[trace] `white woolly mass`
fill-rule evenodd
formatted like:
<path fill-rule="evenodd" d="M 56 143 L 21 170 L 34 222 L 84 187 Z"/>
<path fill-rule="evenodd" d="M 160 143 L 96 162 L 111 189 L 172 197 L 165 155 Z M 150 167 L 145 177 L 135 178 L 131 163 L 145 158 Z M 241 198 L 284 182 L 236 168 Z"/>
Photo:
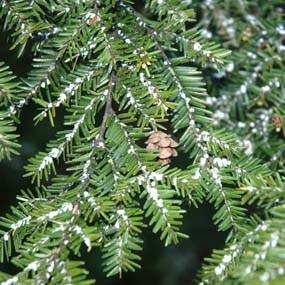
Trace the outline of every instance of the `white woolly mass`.
<path fill-rule="evenodd" d="M 89 252 L 90 249 L 91 250 L 92 247 L 90 238 L 85 235 L 82 229 L 82 228 L 77 225 L 76 224 L 73 228 L 73 232 L 74 230 L 79 236 L 80 234 L 81 238 L 86 246 Z"/>
<path fill-rule="evenodd" d="M 9 233 L 6 232 L 3 237 L 4 241 L 8 241 L 9 239 Z"/>
<path fill-rule="evenodd" d="M 229 263 L 231 261 L 232 257 L 229 255 L 225 255 L 223 258 L 222 262 L 225 263 Z"/>
<path fill-rule="evenodd" d="M 9 106 L 9 113 L 12 115 L 16 113 L 16 109 L 14 105 L 10 105 L 12 106 Z"/>
<path fill-rule="evenodd" d="M 267 230 L 268 226 L 267 224 L 263 224 L 258 226 L 260 230 L 265 231 Z"/>
<path fill-rule="evenodd" d="M 136 151 L 133 145 L 131 145 L 127 152 L 129 154 L 136 154 Z"/>
<path fill-rule="evenodd" d="M 44 158 L 41 163 L 39 167 L 39 171 L 42 171 L 45 167 L 53 162 L 52 156 L 51 158 L 49 155 L 45 157 Z"/>
<path fill-rule="evenodd" d="M 88 180 L 90 175 L 89 170 L 89 168 L 91 164 L 91 160 L 89 158 L 85 163 L 83 168 L 83 172 L 81 178 L 80 177 L 81 183 L 82 183 L 86 182 L 87 178 Z"/>
<path fill-rule="evenodd" d="M 214 270 L 216 275 L 221 275 L 224 269 L 222 266 L 218 266 L 217 268 L 216 266 Z"/>
<path fill-rule="evenodd" d="M 140 176 L 137 176 L 136 180 L 138 184 L 138 185 L 142 185 L 143 183 L 144 181 L 145 183 L 145 177 L 142 175 L 138 175 Z"/>
<path fill-rule="evenodd" d="M 80 125 L 84 122 L 86 115 L 86 113 L 84 113 L 75 123 L 71 132 L 65 135 L 66 141 L 69 142 L 74 138 L 76 134 L 79 129 Z M 85 108 L 86 111 L 92 110 L 93 106 L 95 103 L 97 99 L 96 96 L 95 98 L 90 101 L 90 102 Z"/>
<path fill-rule="evenodd" d="M 245 85 L 241 85 L 240 88 L 240 90 L 239 90 L 241 94 L 245 94 L 247 91 L 247 86 Z"/>
<path fill-rule="evenodd" d="M 18 280 L 18 277 L 16 276 L 13 277 L 5 281 L 1 282 L 1 285 L 8 285 L 17 284 Z"/>
<path fill-rule="evenodd" d="M 157 205 L 159 208 L 163 208 L 163 200 L 162 199 L 158 199 L 157 201 Z"/>
<path fill-rule="evenodd" d="M 52 148 L 52 150 L 47 154 L 48 155 L 44 157 L 40 165 L 39 166 L 38 170 L 41 171 L 47 166 L 53 162 L 53 158 L 58 158 L 62 152 L 63 150 L 63 148 Z"/>
<path fill-rule="evenodd" d="M 84 198 L 86 198 L 88 202 L 93 209 L 93 211 L 97 211 L 100 207 L 101 206 L 97 205 L 95 198 L 90 195 L 89 192 L 85 191 L 83 195 L 84 195 Z"/>
<path fill-rule="evenodd" d="M 267 272 L 266 272 L 260 276 L 260 281 L 264 282 L 264 283 L 268 281 L 270 277 L 269 273 Z"/>
<path fill-rule="evenodd" d="M 159 198 L 158 190 L 155 188 L 155 184 L 156 185 L 154 181 L 152 181 L 150 186 L 148 182 L 147 185 L 146 189 L 150 197 L 155 203 L 157 206 L 157 207 L 161 209 L 163 215 L 165 215 L 167 213 L 167 209 L 165 207 L 164 209 L 163 200 Z"/>
<path fill-rule="evenodd" d="M 193 49 L 196 51 L 200 51 L 202 48 L 201 44 L 197 42 L 193 45 Z"/>
<path fill-rule="evenodd" d="M 226 119 L 228 115 L 227 113 L 219 110 L 218 110 L 214 112 L 213 117 L 215 119 L 214 123 L 218 124 L 218 121 L 221 120 Z"/>
<path fill-rule="evenodd" d="M 276 233 L 272 233 L 271 236 L 271 245 L 270 243 L 271 247 L 276 247 L 278 243 L 279 239 L 279 235 Z"/>
<path fill-rule="evenodd" d="M 158 196 L 159 198 L 158 193 L 157 189 L 153 187 L 149 187 L 148 190 L 148 192 L 150 196 L 154 201 L 158 201 Z"/>
<path fill-rule="evenodd" d="M 226 71 L 228 72 L 232 72 L 234 70 L 234 66 L 235 67 L 233 62 L 230 63 L 225 66 Z"/>
<path fill-rule="evenodd" d="M 127 217 L 126 213 L 124 209 L 119 209 L 118 211 L 117 209 L 117 214 L 122 217 L 122 218 L 127 224 L 128 220 L 128 215 Z"/>
<path fill-rule="evenodd" d="M 212 97 L 208 96 L 206 98 L 206 102 L 208 105 L 212 105 L 216 103 L 217 102 L 217 98 L 216 97 Z"/>
<path fill-rule="evenodd" d="M 143 108 L 143 104 L 137 99 L 136 98 L 132 93 L 130 89 L 123 84 L 122 86 L 125 90 L 126 92 L 126 96 L 128 99 L 126 103 L 125 107 L 126 109 L 129 105 L 133 105 L 136 109 L 140 110 L 139 111 L 147 121 L 151 122 L 152 118 L 145 112 Z M 128 153 L 130 153 L 132 152 L 135 153 L 135 151 L 133 147 L 132 150 L 133 151 L 129 150 L 128 149 Z M 152 91 L 153 91 L 152 87 L 151 90 Z"/>
<path fill-rule="evenodd" d="M 204 167 L 205 166 L 207 161 L 209 157 L 209 156 L 206 152 L 200 159 L 200 163 L 199 163 L 201 167 Z"/>
<path fill-rule="evenodd" d="M 270 91 L 271 90 L 270 86 L 266 85 L 262 87 L 261 88 L 262 92 L 264 92 L 265 93 Z"/>
<path fill-rule="evenodd" d="M 53 148 L 50 152 L 49 155 L 54 158 L 58 158 L 58 157 L 61 153 L 62 150 L 61 150 L 57 148 Z"/>
<path fill-rule="evenodd" d="M 229 263 L 238 255 L 239 251 L 239 249 L 237 245 L 235 244 L 230 247 L 230 252 L 228 254 L 224 255 L 222 260 L 221 263 L 214 268 L 214 271 L 217 276 L 222 275 Z"/>
<path fill-rule="evenodd" d="M 212 38 L 213 35 L 212 32 L 206 29 L 202 29 L 201 31 L 201 35 L 204 36 L 204 37 L 209 39 Z"/>
<path fill-rule="evenodd" d="M 67 99 L 67 98 L 66 94 L 62 93 L 61 93 L 59 97 L 60 101 L 63 102 Z"/>
<path fill-rule="evenodd" d="M 248 186 L 243 188 L 245 189 L 249 192 L 251 192 L 257 189 L 257 188 L 252 186 Z"/>
<path fill-rule="evenodd" d="M 244 147 L 245 147 L 245 154 L 248 155 L 252 154 L 254 149 L 252 142 L 250 140 L 244 139 L 246 140 L 240 141 L 240 145 Z"/>
<path fill-rule="evenodd" d="M 31 216 L 29 216 L 25 217 L 26 218 L 20 220 L 16 223 L 12 224 L 10 227 L 11 229 L 16 230 L 21 227 L 27 224 L 28 224 L 31 219 Z"/>
<path fill-rule="evenodd" d="M 210 170 L 213 180 L 214 179 L 216 183 L 216 184 L 221 185 L 221 181 L 220 172 L 218 168 L 215 167 Z"/>
<path fill-rule="evenodd" d="M 144 73 L 142 72 L 141 71 L 139 75 L 141 83 L 146 87 L 147 87 L 149 94 L 154 98 L 155 102 L 158 102 L 158 106 L 162 105 L 162 106 L 166 111 L 168 108 L 164 103 L 163 105 L 159 95 L 157 91 L 158 89 L 152 85 L 152 82 L 146 78 Z"/>
<path fill-rule="evenodd" d="M 47 272 L 50 273 L 52 272 L 55 266 L 55 262 L 53 261 L 52 260 L 47 268 Z"/>
<path fill-rule="evenodd" d="M 211 137 L 210 133 L 206 131 L 202 131 L 199 135 L 197 139 L 199 140 L 197 141 L 202 141 L 207 142 L 209 141 Z"/>
<path fill-rule="evenodd" d="M 25 268 L 25 271 L 31 271 L 29 270 L 36 271 L 37 270 L 39 266 L 39 262 L 35 261 L 31 263 Z"/>
<path fill-rule="evenodd" d="M 161 181 L 163 178 L 163 174 L 155 172 L 150 172 L 149 177 L 151 180 Z"/>
<path fill-rule="evenodd" d="M 237 126 L 239 127 L 237 128 L 245 128 L 246 127 L 246 123 L 244 122 L 240 122 L 242 121 L 238 122 Z"/>
<path fill-rule="evenodd" d="M 71 212 L 73 208 L 73 204 L 72 203 L 68 203 L 66 202 L 58 209 L 50 212 L 44 215 L 37 218 L 40 221 L 49 220 L 47 219 L 52 219 L 57 216 L 63 213 L 67 212 Z"/>
<path fill-rule="evenodd" d="M 276 30 L 280 35 L 284 36 L 285 34 L 285 29 L 283 25 L 284 24 L 279 24 L 276 29 Z"/>
<path fill-rule="evenodd" d="M 200 169 L 198 168 L 197 168 L 194 175 L 193 174 L 192 179 L 197 180 L 201 177 Z"/>
<path fill-rule="evenodd" d="M 208 50 L 203 50 L 203 55 L 208 56 L 206 57 L 210 57 L 212 52 Z M 212 62 L 213 61 L 216 59 L 212 58 Z"/>
<path fill-rule="evenodd" d="M 231 165 L 231 161 L 225 158 L 221 158 L 215 157 L 213 160 L 213 164 L 217 165 L 220 168 L 226 167 Z"/>

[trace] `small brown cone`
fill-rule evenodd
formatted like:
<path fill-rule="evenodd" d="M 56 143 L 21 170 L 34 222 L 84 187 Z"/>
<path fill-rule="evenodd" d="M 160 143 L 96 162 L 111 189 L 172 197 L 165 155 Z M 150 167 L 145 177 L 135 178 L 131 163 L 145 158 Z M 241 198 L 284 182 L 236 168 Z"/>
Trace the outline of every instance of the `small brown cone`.
<path fill-rule="evenodd" d="M 157 135 L 153 136 L 155 135 L 151 135 L 147 141 L 146 140 L 146 144 L 151 143 L 156 143 L 160 141 L 160 137 Z"/>
<path fill-rule="evenodd" d="M 159 131 L 157 132 L 160 137 L 162 138 L 171 137 L 169 135 L 161 131 Z"/>
<path fill-rule="evenodd" d="M 162 159 L 170 158 L 172 155 L 172 149 L 167 147 L 165 148 L 161 148 L 163 147 L 159 148 L 159 157 Z"/>
<path fill-rule="evenodd" d="M 178 143 L 176 142 L 172 139 L 171 138 L 170 147 L 174 148 L 178 147 Z"/>
<path fill-rule="evenodd" d="M 178 155 L 177 151 L 173 148 L 172 149 L 172 155 L 173 157 L 177 157 Z"/>
<path fill-rule="evenodd" d="M 158 147 L 169 147 L 171 143 L 172 142 L 168 139 L 170 138 L 161 138 L 161 140 L 157 143 Z"/>
<path fill-rule="evenodd" d="M 150 143 L 147 145 L 147 149 L 157 149 L 156 145 L 152 143 Z"/>
<path fill-rule="evenodd" d="M 170 162 L 170 158 L 178 156 L 178 152 L 174 149 L 178 146 L 178 143 L 173 140 L 170 135 L 167 134 L 161 131 L 157 131 L 153 133 L 152 133 L 148 139 L 145 143 L 146 143 L 148 149 L 153 149 L 158 150 L 159 155 L 159 161 L 164 164 L 166 164 Z"/>

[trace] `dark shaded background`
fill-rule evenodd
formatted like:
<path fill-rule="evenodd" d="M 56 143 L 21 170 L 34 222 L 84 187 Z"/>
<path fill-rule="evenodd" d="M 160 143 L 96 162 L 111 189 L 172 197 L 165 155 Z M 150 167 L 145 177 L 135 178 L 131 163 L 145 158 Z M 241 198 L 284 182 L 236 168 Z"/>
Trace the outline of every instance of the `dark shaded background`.
<path fill-rule="evenodd" d="M 183 240 L 176 246 L 164 247 L 163 243 L 159 241 L 159 236 L 155 236 L 149 229 L 144 232 L 144 250 L 142 253 L 142 269 L 134 273 L 125 273 L 120 281 L 117 277 L 111 278 L 106 278 L 101 269 L 101 263 L 100 256 L 97 249 L 85 256 L 86 263 L 91 275 L 96 278 L 99 285 L 134 284 L 139 285 L 143 284 L 156 285 L 194 284 L 194 279 L 204 257 L 209 256 L 213 248 L 220 248 L 224 245 L 225 233 L 218 233 L 212 221 L 212 216 L 214 212 L 212 206 L 205 204 L 196 209 L 194 208 L 190 209 L 186 215 L 182 231 L 190 235 L 190 239 Z M 27 159 L 33 156 L 39 151 L 44 150 L 45 145 L 54 135 L 58 127 L 52 128 L 47 119 L 34 128 L 33 118 L 37 113 L 35 106 L 31 104 L 25 107 L 21 115 L 21 123 L 18 127 L 18 131 L 21 135 L 19 141 L 22 146 L 20 156 L 13 156 L 12 161 L 5 160 L 0 163 L 0 216 L 8 212 L 10 206 L 16 203 L 16 196 L 20 193 L 20 189 L 33 188 L 29 179 L 22 178 L 23 172 L 23 168 L 27 163 Z M 21 58 L 17 58 L 17 51 L 9 51 L 9 41 L 6 33 L 0 33 L 0 61 L 5 61 L 18 76 L 24 76 L 29 69 L 32 57 L 30 53 L 24 54 Z M 12 266 L 5 264 L 1 264 L 0 270 L 8 271 L 12 273 L 17 271 Z M 59 114 L 60 118 L 63 119 L 63 114 Z M 59 122 L 57 126 L 63 125 Z"/>

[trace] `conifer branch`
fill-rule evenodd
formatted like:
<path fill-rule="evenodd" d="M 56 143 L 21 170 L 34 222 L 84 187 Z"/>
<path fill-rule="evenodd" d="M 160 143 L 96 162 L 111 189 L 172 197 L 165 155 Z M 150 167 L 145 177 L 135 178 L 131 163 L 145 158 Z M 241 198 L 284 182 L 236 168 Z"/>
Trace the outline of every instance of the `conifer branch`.
<path fill-rule="evenodd" d="M 101 123 L 99 135 L 100 135 L 100 139 L 103 139 L 107 126 L 107 121 L 109 116 L 113 114 L 112 103 L 113 90 L 115 86 L 116 79 L 113 71 L 110 76 L 110 78 L 107 95 L 105 110 L 103 116 L 102 123 Z M 93 144 L 94 146 L 98 144 L 94 142 Z"/>
<path fill-rule="evenodd" d="M 33 54 L 34 58 L 21 82 L 4 63 L 0 64 L 0 160 L 17 153 L 18 145 L 15 123 L 21 122 L 20 111 L 33 100 L 40 109 L 34 119 L 35 123 L 48 118 L 52 126 L 60 127 L 45 149 L 29 159 L 25 175 L 37 181 L 37 186 L 20 194 L 18 203 L 11 208 L 11 213 L 0 218 L 0 262 L 11 259 L 20 270 L 14 277 L 0 271 L 0 285 L 25 284 L 91 284 L 82 262 L 71 260 L 73 256 L 81 256 L 83 248 L 101 247 L 105 276 L 119 275 L 140 268 L 140 264 L 144 227 L 150 227 L 167 246 L 189 236 L 181 231 L 183 217 L 190 205 L 198 206 L 206 200 L 214 205 L 213 220 L 219 230 L 227 232 L 226 247 L 214 252 L 202 269 L 201 284 L 265 284 L 283 282 L 285 274 L 282 246 L 285 242 L 283 229 L 285 197 L 284 192 L 285 117 L 283 89 L 285 89 L 284 64 L 284 29 L 280 1 L 221 1 L 147 0 L 142 4 L 143 12 L 138 11 L 134 0 L 112 1 L 4 0 L 0 12 L 8 38 L 7 46 L 18 49 L 20 55 Z M 227 63 L 228 47 L 234 47 L 231 62 Z M 65 112 L 62 125 L 58 110 Z M 199 9 L 197 26 L 194 8 Z"/>

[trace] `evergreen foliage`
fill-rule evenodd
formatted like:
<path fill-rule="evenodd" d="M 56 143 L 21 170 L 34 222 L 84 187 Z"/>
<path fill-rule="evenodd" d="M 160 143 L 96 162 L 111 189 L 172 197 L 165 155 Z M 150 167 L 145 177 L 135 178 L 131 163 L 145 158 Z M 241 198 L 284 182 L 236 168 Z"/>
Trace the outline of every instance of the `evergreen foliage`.
<path fill-rule="evenodd" d="M 45 149 L 29 159 L 24 176 L 31 178 L 34 188 L 22 191 L 17 206 L 11 207 L 11 212 L 0 219 L 0 261 L 5 262 L 12 261 L 19 269 L 17 275 L 0 272 L 0 284 L 93 284 L 80 258 L 81 253 L 95 248 L 102 253 L 102 265 L 107 276 L 119 275 L 140 268 L 141 251 L 143 247 L 142 233 L 145 227 L 151 227 L 167 247 L 188 236 L 180 230 L 184 214 L 192 205 L 197 207 L 204 201 L 209 201 L 216 210 L 213 219 L 219 230 L 228 233 L 226 248 L 215 251 L 207 260 L 200 273 L 200 284 L 283 284 L 285 277 L 284 242 L 285 193 L 284 170 L 284 58 L 284 35 L 282 1 L 210 1 L 151 0 L 143 1 L 145 13 L 141 13 L 131 0 L 63 0 L 1 0 L 0 13 L 4 31 L 8 32 L 11 46 L 20 57 L 28 50 L 34 55 L 29 72 L 22 78 L 17 78 L 6 63 L 0 62 L 0 160 L 19 154 L 17 126 L 20 122 L 22 109 L 32 101 L 38 106 L 38 113 L 34 118 L 35 130 L 41 127 L 41 121 L 48 120 L 53 127 L 59 125 L 58 112 L 65 110 L 64 125 L 46 145 Z M 169 163 L 162 163 L 162 153 L 145 145 L 150 135 L 160 130 L 172 136 L 178 143 L 178 156 Z M 176 166 L 181 156 L 187 161 L 187 167 Z M 247 210 L 254 203 L 254 214 Z M 194 7 L 201 19 L 197 22 Z"/>

